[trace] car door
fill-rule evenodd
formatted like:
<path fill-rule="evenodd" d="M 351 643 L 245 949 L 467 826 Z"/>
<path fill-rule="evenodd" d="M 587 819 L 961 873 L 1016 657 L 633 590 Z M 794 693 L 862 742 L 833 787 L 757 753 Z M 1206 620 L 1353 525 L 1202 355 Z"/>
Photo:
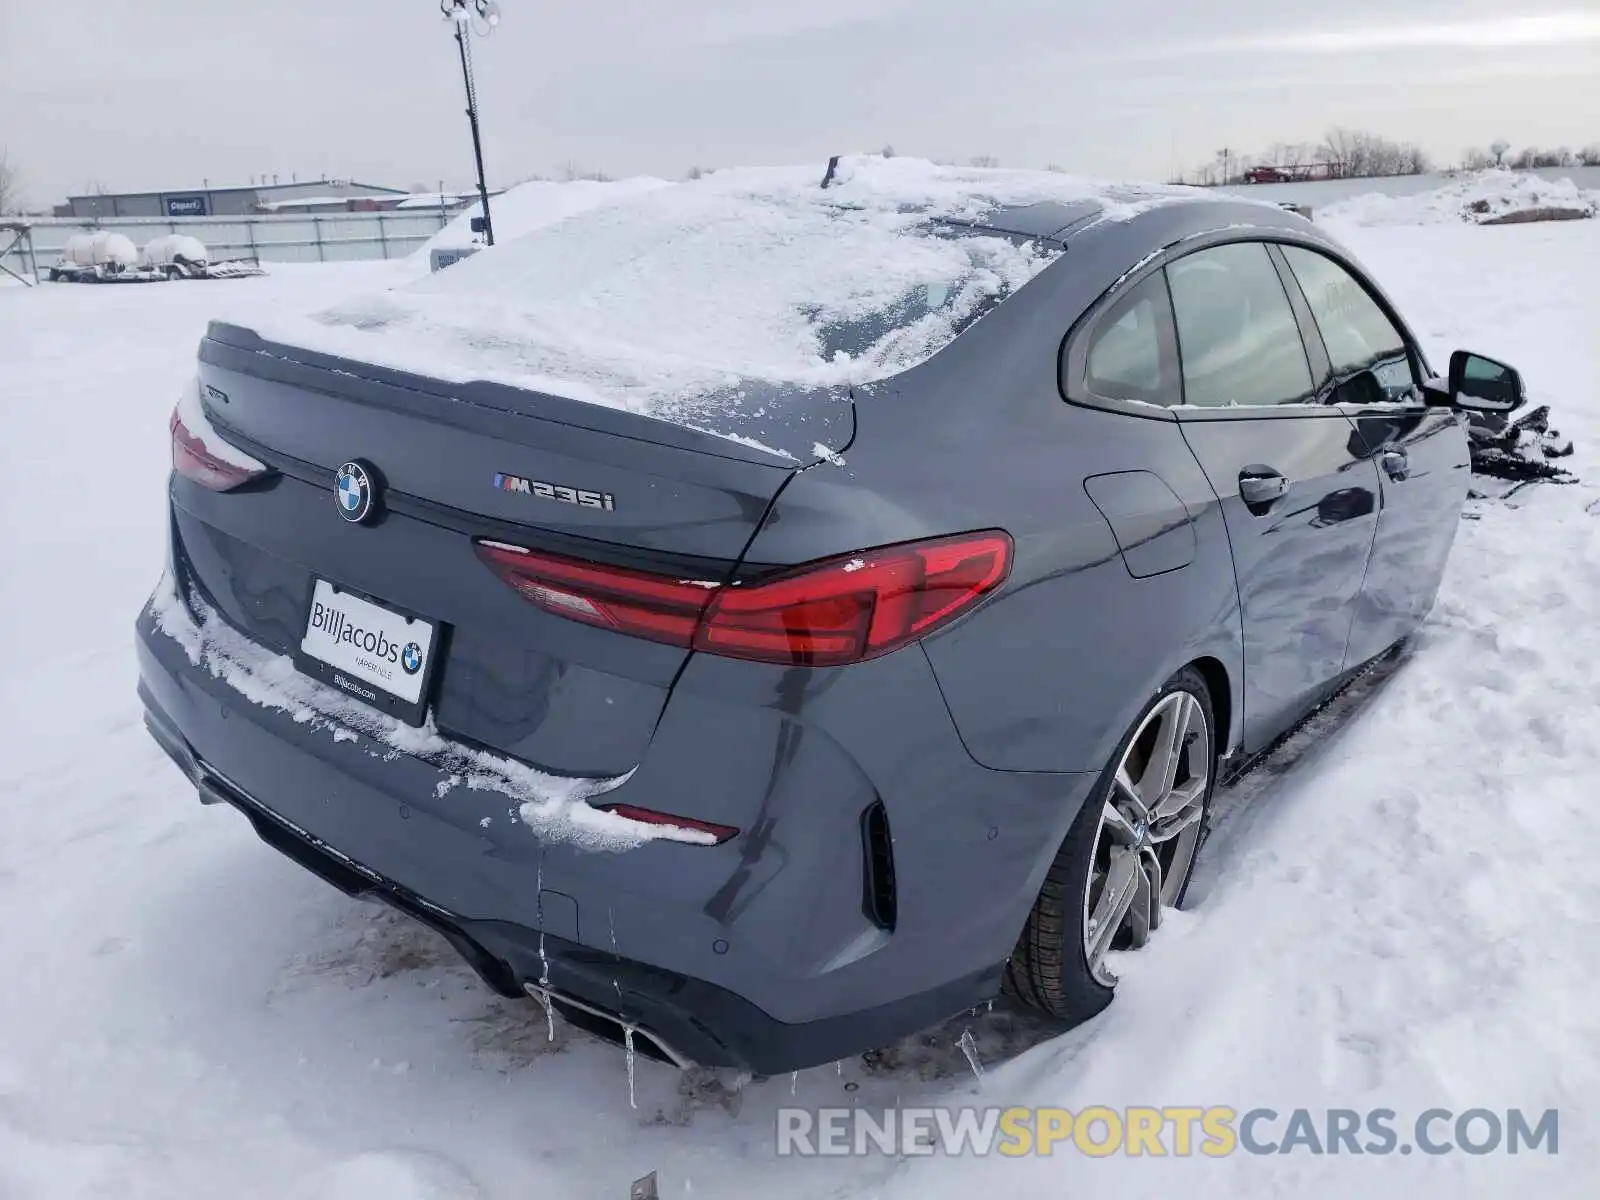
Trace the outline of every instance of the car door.
<path fill-rule="evenodd" d="M 1277 247 L 1310 317 L 1307 341 L 1319 379 L 1319 395 L 1352 418 L 1367 453 L 1379 466 L 1380 501 L 1376 540 L 1353 621 L 1346 667 L 1360 665 L 1415 630 L 1435 601 L 1471 478 L 1467 438 L 1454 410 L 1426 407 L 1421 390 L 1426 365 L 1419 350 L 1357 271 L 1314 249 L 1285 244 Z"/>
<path fill-rule="evenodd" d="M 1197 248 L 1165 266 L 1179 343 L 1184 405 L 1177 411 L 1181 429 L 1221 502 L 1231 545 L 1243 618 L 1244 662 L 1244 749 L 1255 751 L 1283 731 L 1326 694 L 1343 669 L 1355 602 L 1360 594 L 1377 524 L 1378 469 L 1353 421 L 1339 409 L 1317 402 L 1313 372 L 1289 293 L 1265 242 L 1234 241 Z"/>

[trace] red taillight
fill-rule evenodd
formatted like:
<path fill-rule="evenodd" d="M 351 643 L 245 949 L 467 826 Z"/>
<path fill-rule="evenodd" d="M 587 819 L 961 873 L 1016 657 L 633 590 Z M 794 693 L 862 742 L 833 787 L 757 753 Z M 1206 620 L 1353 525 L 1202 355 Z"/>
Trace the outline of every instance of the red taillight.
<path fill-rule="evenodd" d="M 1005 580 L 1010 568 L 1012 541 L 1004 532 L 992 531 L 885 547 L 810 565 L 772 580 L 717 590 L 697 636 L 696 647 L 716 653 L 778 663 L 836 665 L 878 656 L 915 641 L 970 609 Z"/>
<path fill-rule="evenodd" d="M 227 491 L 260 476 L 268 470 L 267 466 L 225 442 L 207 420 L 195 390 L 179 401 L 172 414 L 170 426 L 174 470 L 180 475 L 214 491 Z"/>
<path fill-rule="evenodd" d="M 712 844 L 722 844 L 738 833 L 737 828 L 659 812 L 625 804 L 606 805 L 605 810 L 634 821 L 654 826 L 679 830 L 699 835 L 699 840 L 709 839 Z"/>
<path fill-rule="evenodd" d="M 1003 582 L 1011 569 L 1012 541 L 1003 531 L 989 531 L 884 547 L 818 562 L 755 583 L 726 585 L 681 580 L 555 556 L 494 542 L 478 542 L 478 553 L 527 599 L 558 615 L 646 638 L 730 657 L 790 665 L 835 666 L 875 657 L 911 643 L 964 613 Z"/>
<path fill-rule="evenodd" d="M 561 557 L 493 541 L 476 542 L 477 554 L 526 598 L 546 610 L 568 618 L 665 643 L 690 646 L 703 611 L 717 585 L 675 580 L 667 577 Z"/>

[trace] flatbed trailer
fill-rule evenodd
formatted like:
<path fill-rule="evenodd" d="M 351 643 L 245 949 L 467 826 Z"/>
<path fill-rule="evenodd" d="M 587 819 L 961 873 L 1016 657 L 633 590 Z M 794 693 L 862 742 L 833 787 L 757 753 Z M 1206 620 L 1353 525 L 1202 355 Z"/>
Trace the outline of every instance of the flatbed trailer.
<path fill-rule="evenodd" d="M 263 275 L 264 271 L 256 257 L 243 257 L 215 262 L 194 262 L 180 258 L 168 263 L 156 265 L 123 266 L 114 263 L 82 264 L 59 262 L 47 270 L 47 278 L 53 282 L 127 283 L 162 282 L 184 279 L 211 279 L 234 278 Z"/>

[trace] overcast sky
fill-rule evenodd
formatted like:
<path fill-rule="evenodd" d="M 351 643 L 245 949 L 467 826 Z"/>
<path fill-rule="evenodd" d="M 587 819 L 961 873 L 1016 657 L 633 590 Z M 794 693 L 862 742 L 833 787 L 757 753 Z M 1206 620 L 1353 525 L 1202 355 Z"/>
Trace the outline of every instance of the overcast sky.
<path fill-rule="evenodd" d="M 1600 143 L 1600 0 L 1152 0 L 502 0 L 502 25 L 474 45 L 491 184 L 565 167 L 680 177 L 688 167 L 812 160 L 893 144 L 899 152 L 959 160 L 990 153 L 1009 166 L 1059 164 L 1080 174 L 1149 179 L 1207 160 L 1223 145 L 1247 153 L 1344 124 L 1419 143 L 1444 160 L 1503 136 L 1517 146 Z M 27 199 L 42 205 L 97 182 L 117 191 L 244 183 L 261 174 L 344 177 L 397 186 L 469 183 L 472 169 L 456 51 L 434 0 L 0 0 L 0 143 L 23 173 Z"/>

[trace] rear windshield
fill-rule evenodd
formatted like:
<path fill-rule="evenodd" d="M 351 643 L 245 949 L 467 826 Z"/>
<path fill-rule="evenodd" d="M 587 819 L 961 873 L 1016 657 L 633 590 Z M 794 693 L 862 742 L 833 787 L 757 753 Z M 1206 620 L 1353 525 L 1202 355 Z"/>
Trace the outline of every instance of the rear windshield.
<path fill-rule="evenodd" d="M 925 357 L 944 346 L 1012 293 L 1012 281 L 1001 275 L 986 279 L 982 258 L 993 248 L 973 246 L 969 255 L 970 273 L 952 278 L 936 278 L 912 284 L 901 296 L 870 311 L 848 315 L 831 314 L 821 307 L 809 314 L 822 360 L 830 362 L 845 360 L 893 363 L 905 358 Z M 994 239 L 1002 235 L 936 221 L 905 235 L 951 239 Z M 1033 252 L 1032 240 L 1006 235 L 1003 240 Z"/>
<path fill-rule="evenodd" d="M 767 190 L 679 185 L 574 217 L 476 255 L 408 286 L 345 304 L 283 330 L 286 341 L 449 380 L 487 379 L 655 414 L 698 398 L 735 396 L 744 383 L 822 387 L 881 379 L 927 359 L 1049 264 L 1055 252 L 1043 243 L 947 222 L 948 206 L 909 204 L 876 196 L 837 198 L 811 183 Z"/>

